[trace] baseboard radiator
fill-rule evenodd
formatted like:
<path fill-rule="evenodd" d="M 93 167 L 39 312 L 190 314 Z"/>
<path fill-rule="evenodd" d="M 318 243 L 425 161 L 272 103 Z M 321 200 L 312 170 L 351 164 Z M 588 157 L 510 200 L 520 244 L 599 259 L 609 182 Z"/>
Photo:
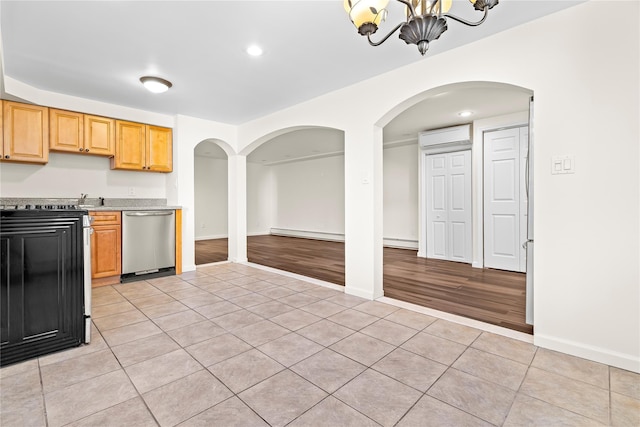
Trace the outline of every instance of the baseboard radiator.
<path fill-rule="evenodd" d="M 304 238 L 318 240 L 332 241 L 339 242 L 344 242 L 345 240 L 344 234 L 338 233 L 321 232 L 315 231 L 298 230 L 279 228 L 270 228 L 270 234 L 278 236 Z M 393 248 L 418 250 L 418 241 L 416 240 L 393 238 L 383 238 L 383 246 Z"/>

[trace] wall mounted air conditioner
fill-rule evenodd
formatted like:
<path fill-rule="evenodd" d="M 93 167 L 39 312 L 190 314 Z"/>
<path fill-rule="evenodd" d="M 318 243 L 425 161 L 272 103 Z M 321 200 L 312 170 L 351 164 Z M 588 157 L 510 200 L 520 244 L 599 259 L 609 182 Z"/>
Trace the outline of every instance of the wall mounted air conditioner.
<path fill-rule="evenodd" d="M 466 150 L 471 148 L 472 143 L 471 124 L 466 124 L 457 126 L 420 132 L 419 135 L 419 143 L 420 149 L 429 153 L 439 153 Z"/>

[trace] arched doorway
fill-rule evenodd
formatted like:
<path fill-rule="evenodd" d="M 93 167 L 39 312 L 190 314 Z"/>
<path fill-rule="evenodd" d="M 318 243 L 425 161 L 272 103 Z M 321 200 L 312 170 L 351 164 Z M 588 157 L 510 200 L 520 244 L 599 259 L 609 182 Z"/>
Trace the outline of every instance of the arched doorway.
<path fill-rule="evenodd" d="M 314 278 L 339 285 L 344 285 L 344 133 L 336 129 L 316 127 L 298 127 L 279 131 L 262 139 L 261 143 L 247 155 L 247 215 L 248 259 L 252 262 Z M 308 255 L 318 251 L 321 246 L 325 256 L 316 258 Z"/>
<path fill-rule="evenodd" d="M 385 296 L 529 333 L 533 328 L 525 322 L 526 298 L 524 274 L 486 268 L 484 254 L 490 238 L 486 230 L 485 212 L 491 202 L 487 197 L 494 189 L 493 174 L 484 171 L 491 152 L 486 150 L 485 139 L 493 130 L 513 129 L 525 136 L 529 129 L 530 102 L 532 91 L 511 85 L 488 82 L 465 82 L 432 89 L 413 98 L 383 118 L 384 220 L 385 253 L 384 258 L 383 288 Z M 516 173 L 511 188 L 517 198 L 522 186 L 520 205 L 523 235 L 513 235 L 511 247 L 516 253 L 527 240 L 527 200 L 525 189 L 528 159 L 526 155 L 527 139 L 521 156 L 510 159 Z M 443 144 L 432 145 L 433 138 L 426 139 L 425 135 L 441 135 L 454 127 L 468 125 L 466 143 L 443 140 Z M 457 216 L 447 224 L 447 211 L 455 201 L 457 210 L 467 209 L 468 219 L 465 223 Z M 468 256 L 448 257 L 449 247 L 455 245 L 454 237 L 468 248 Z M 436 193 L 440 204 L 437 223 L 429 219 Z M 465 172 L 445 166 L 454 159 L 461 162 L 466 158 Z M 444 169 L 433 173 L 428 168 L 437 160 Z M 435 239 L 441 251 L 433 251 Z M 465 182 L 454 191 L 455 182 Z M 465 173 L 468 179 L 462 180 Z"/>
<path fill-rule="evenodd" d="M 226 261 L 228 257 L 228 155 L 218 144 L 215 140 L 203 140 L 194 149 L 194 196 L 195 244 L 195 265 L 201 265 L 216 262 Z"/>

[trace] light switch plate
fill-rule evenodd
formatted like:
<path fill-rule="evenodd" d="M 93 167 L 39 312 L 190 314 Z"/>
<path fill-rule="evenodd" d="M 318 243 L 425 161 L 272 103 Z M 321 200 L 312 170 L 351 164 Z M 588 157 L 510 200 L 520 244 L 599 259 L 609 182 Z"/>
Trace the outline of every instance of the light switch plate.
<path fill-rule="evenodd" d="M 552 156 L 551 167 L 551 175 L 562 174 L 575 174 L 575 156 L 571 155 L 565 155 L 563 156 Z"/>

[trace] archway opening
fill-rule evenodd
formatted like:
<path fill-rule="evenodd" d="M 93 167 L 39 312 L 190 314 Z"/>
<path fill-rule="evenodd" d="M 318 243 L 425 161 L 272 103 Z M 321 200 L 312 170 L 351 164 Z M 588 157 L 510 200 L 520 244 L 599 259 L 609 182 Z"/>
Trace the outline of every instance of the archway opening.
<path fill-rule="evenodd" d="M 228 260 L 228 156 L 215 139 L 209 139 L 200 142 L 194 149 L 194 191 L 195 251 L 195 265 L 201 265 Z"/>
<path fill-rule="evenodd" d="M 318 127 L 298 127 L 276 132 L 247 155 L 247 212 L 248 258 L 250 262 L 299 274 L 339 285 L 344 285 L 344 134 L 341 130 Z M 313 257 L 317 253 L 322 247 L 323 257 Z"/>
<path fill-rule="evenodd" d="M 527 240 L 529 212 L 526 188 L 528 184 L 528 134 L 532 91 L 508 84 L 488 82 L 465 82 L 431 89 L 410 99 L 390 112 L 378 123 L 383 126 L 383 168 L 384 172 L 383 231 L 384 240 L 383 287 L 385 296 L 529 333 L 534 329 L 525 320 L 527 302 L 525 268 L 506 268 L 488 262 L 489 252 L 498 253 L 500 257 L 512 256 L 519 266 L 526 267 L 526 250 L 521 247 Z M 499 147 L 491 152 L 489 137 L 495 131 L 504 131 L 510 135 L 497 135 Z M 465 138 L 445 136 L 452 128 L 467 134 Z M 507 198 L 511 199 L 512 211 L 500 211 Z M 491 198 L 497 190 L 511 195 Z M 494 153 L 505 149 L 508 154 L 501 157 Z M 490 231 L 491 224 L 500 222 L 499 226 Z M 515 134 L 517 140 L 507 139 Z"/>

